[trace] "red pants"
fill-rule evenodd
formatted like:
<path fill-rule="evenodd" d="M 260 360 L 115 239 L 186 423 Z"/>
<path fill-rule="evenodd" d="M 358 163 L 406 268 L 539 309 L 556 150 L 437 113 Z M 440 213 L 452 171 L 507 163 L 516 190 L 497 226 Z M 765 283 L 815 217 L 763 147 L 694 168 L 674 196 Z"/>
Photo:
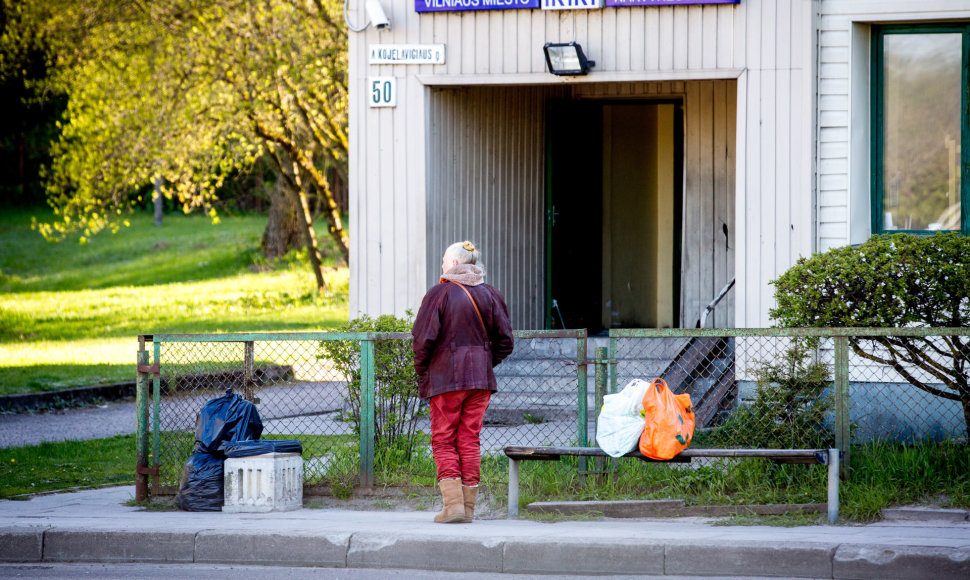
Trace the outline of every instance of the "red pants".
<path fill-rule="evenodd" d="M 480 477 L 480 442 L 479 437 L 483 422 L 484 414 L 490 402 L 491 390 L 465 390 L 444 393 L 430 398 L 431 436 L 433 454 L 437 470 L 437 480 L 448 479 L 461 479 L 464 486 L 478 485 Z"/>

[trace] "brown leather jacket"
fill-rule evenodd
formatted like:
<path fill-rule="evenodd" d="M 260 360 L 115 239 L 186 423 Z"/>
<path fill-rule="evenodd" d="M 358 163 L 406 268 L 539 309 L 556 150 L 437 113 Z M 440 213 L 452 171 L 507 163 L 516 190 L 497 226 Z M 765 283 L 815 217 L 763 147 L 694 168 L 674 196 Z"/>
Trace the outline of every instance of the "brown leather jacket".
<path fill-rule="evenodd" d="M 465 286 L 477 304 L 488 333 L 484 329 L 472 304 L 462 289 L 456 283 L 442 282 L 431 288 L 423 299 L 412 330 L 415 369 L 419 378 L 419 393 L 421 398 L 427 399 L 445 392 L 476 389 L 497 390 L 493 367 L 497 365 L 513 351 L 513 336 L 506 304 L 500 292 L 486 284 Z"/>

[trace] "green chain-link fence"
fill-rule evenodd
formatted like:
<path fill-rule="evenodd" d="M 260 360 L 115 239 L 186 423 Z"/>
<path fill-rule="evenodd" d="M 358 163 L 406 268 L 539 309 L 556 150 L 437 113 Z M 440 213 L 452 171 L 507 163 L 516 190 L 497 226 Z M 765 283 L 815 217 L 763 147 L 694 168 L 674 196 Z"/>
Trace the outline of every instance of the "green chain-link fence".
<path fill-rule="evenodd" d="M 139 360 L 139 473 L 152 478 L 152 494 L 174 494 L 184 463 L 193 448 L 197 414 L 205 402 L 223 394 L 228 387 L 256 403 L 264 426 L 262 438 L 297 439 L 303 443 L 305 486 L 310 488 L 326 479 L 334 469 L 347 469 L 347 461 L 353 462 L 362 486 L 374 483 L 375 432 L 381 434 L 382 403 L 382 389 L 390 369 L 375 367 L 375 360 L 387 363 L 381 352 L 411 350 L 409 333 L 309 333 L 158 335 L 143 337 Z M 516 351 L 495 370 L 499 388 L 486 414 L 481 440 L 485 452 L 497 452 L 507 445 L 572 445 L 586 442 L 586 406 L 577 394 L 586 390 L 586 331 L 515 331 Z M 425 406 L 415 399 L 404 402 L 418 432 L 431 432 Z M 360 353 L 341 365 L 333 359 L 323 343 L 341 341 Z M 354 411 L 359 409 L 359 438 L 354 429 Z M 360 387 L 356 388 L 349 375 L 356 375 Z M 147 364 L 150 350 L 153 364 Z"/>
<path fill-rule="evenodd" d="M 604 394 L 617 391 L 633 378 L 663 377 L 674 391 L 691 393 L 697 419 L 695 446 L 762 448 L 837 448 L 879 439 L 914 440 L 928 438 L 966 437 L 966 408 L 970 408 L 967 362 L 970 358 L 970 329 L 636 329 L 611 331 L 609 337 L 587 338 L 586 331 L 516 331 L 516 351 L 495 370 L 500 389 L 493 397 L 481 436 L 484 453 L 498 453 L 507 445 L 595 445 L 595 414 Z M 382 343 L 409 349 L 409 333 L 322 333 L 195 334 L 142 336 L 139 354 L 138 425 L 140 490 L 150 475 L 154 494 L 173 493 L 194 441 L 196 415 L 204 403 L 230 388 L 256 403 L 265 426 L 263 438 L 299 439 L 304 445 L 305 486 L 312 488 L 345 460 L 351 461 L 362 485 L 374 483 L 375 429 L 380 433 L 382 381 L 386 381 Z M 322 345 L 331 341 L 345 341 L 360 352 L 349 369 L 335 364 Z M 427 433 L 431 430 L 424 407 L 416 400 L 409 403 L 416 429 Z M 359 405 L 359 437 L 347 415 Z M 348 385 L 348 373 L 359 377 L 359 397 Z M 594 364 L 600 369 L 599 381 L 592 381 Z M 607 346 L 597 357 L 586 355 Z"/>

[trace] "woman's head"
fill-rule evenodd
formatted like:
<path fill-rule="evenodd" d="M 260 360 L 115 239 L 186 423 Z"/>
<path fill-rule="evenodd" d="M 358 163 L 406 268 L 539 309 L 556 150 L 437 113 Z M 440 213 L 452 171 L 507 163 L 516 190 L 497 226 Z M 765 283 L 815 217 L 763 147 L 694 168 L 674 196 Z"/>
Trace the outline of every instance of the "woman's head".
<path fill-rule="evenodd" d="M 462 242 L 457 242 L 448 246 L 443 257 L 442 268 L 443 272 L 447 272 L 452 267 L 459 264 L 477 264 L 481 255 L 473 243 L 467 240 Z"/>

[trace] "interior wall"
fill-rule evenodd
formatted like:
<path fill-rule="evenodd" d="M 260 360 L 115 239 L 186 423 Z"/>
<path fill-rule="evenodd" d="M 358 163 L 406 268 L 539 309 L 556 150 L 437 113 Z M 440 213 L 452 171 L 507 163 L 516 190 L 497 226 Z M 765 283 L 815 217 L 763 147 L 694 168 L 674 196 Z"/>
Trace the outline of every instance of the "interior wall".
<path fill-rule="evenodd" d="M 673 269 L 674 243 L 674 104 L 633 105 L 608 105 L 604 107 L 604 174 L 603 178 L 604 230 L 603 289 L 604 303 L 602 323 L 604 327 L 671 327 L 674 323 Z"/>

